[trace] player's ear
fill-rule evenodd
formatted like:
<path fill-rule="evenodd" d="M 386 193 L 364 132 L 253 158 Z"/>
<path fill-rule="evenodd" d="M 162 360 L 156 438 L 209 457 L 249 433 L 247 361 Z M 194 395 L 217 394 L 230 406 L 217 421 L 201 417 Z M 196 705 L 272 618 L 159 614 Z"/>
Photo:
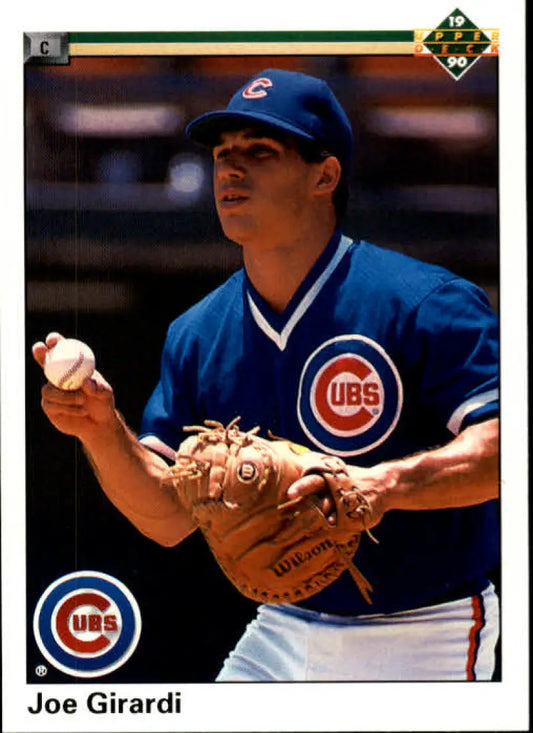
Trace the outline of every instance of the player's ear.
<path fill-rule="evenodd" d="M 331 155 L 320 162 L 318 172 L 315 188 L 316 195 L 332 194 L 335 190 L 341 178 L 342 170 L 339 160 L 335 156 Z"/>

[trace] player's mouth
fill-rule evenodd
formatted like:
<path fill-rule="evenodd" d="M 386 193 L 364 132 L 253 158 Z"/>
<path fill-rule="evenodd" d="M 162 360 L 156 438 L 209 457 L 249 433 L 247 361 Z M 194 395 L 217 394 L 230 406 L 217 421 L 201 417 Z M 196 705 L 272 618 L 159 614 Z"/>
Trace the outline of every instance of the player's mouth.
<path fill-rule="evenodd" d="M 246 194 L 240 191 L 227 191 L 219 194 L 218 199 L 220 207 L 224 209 L 230 209 L 235 208 L 241 205 L 249 199 L 249 195 Z"/>

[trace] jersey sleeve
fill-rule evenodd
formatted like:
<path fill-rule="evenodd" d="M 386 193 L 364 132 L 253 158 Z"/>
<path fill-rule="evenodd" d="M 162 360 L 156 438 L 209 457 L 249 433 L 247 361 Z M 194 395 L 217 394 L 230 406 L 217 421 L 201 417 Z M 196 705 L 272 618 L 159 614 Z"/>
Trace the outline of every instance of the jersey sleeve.
<path fill-rule="evenodd" d="M 143 444 L 171 459 L 175 451 L 185 436 L 182 427 L 195 422 L 194 410 L 192 409 L 191 398 L 193 392 L 187 382 L 187 369 L 188 357 L 186 345 L 180 344 L 179 331 L 174 324 L 169 330 L 162 353 L 160 379 L 148 401 L 143 414 L 139 438 Z"/>
<path fill-rule="evenodd" d="M 424 409 L 430 411 L 455 436 L 470 424 L 499 415 L 499 375 L 498 320 L 484 293 L 480 288 L 465 280 L 455 278 L 440 286 L 424 299 L 417 309 L 408 337 L 412 347 L 411 353 L 415 355 L 415 374 L 419 387 L 419 398 Z"/>

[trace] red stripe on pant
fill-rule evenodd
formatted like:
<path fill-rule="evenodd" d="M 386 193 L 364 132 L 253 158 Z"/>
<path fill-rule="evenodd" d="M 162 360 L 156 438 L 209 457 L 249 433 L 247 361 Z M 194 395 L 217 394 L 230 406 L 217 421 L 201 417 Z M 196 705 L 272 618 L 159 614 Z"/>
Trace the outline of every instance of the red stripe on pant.
<path fill-rule="evenodd" d="M 469 681 L 476 681 L 475 666 L 479 650 L 480 642 L 480 633 L 485 623 L 485 618 L 483 601 L 480 595 L 472 596 L 471 602 L 472 606 L 472 617 L 473 623 L 469 632 L 469 640 L 466 669 L 466 679 Z"/>

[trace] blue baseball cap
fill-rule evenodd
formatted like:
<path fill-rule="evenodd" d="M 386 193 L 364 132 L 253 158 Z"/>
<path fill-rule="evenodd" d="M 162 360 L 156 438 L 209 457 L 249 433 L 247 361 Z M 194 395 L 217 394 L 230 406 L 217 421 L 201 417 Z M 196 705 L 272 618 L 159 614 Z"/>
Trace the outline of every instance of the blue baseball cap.
<path fill-rule="evenodd" d="M 255 76 L 235 93 L 225 109 L 206 113 L 193 120 L 186 128 L 186 134 L 196 142 L 212 147 L 217 144 L 219 134 L 225 130 L 234 129 L 242 123 L 247 126 L 259 123 L 294 136 L 303 140 L 316 143 L 338 158 L 343 168 L 348 167 L 353 153 L 353 136 L 350 122 L 343 108 L 325 81 L 302 73 L 276 69 L 266 69 Z"/>

